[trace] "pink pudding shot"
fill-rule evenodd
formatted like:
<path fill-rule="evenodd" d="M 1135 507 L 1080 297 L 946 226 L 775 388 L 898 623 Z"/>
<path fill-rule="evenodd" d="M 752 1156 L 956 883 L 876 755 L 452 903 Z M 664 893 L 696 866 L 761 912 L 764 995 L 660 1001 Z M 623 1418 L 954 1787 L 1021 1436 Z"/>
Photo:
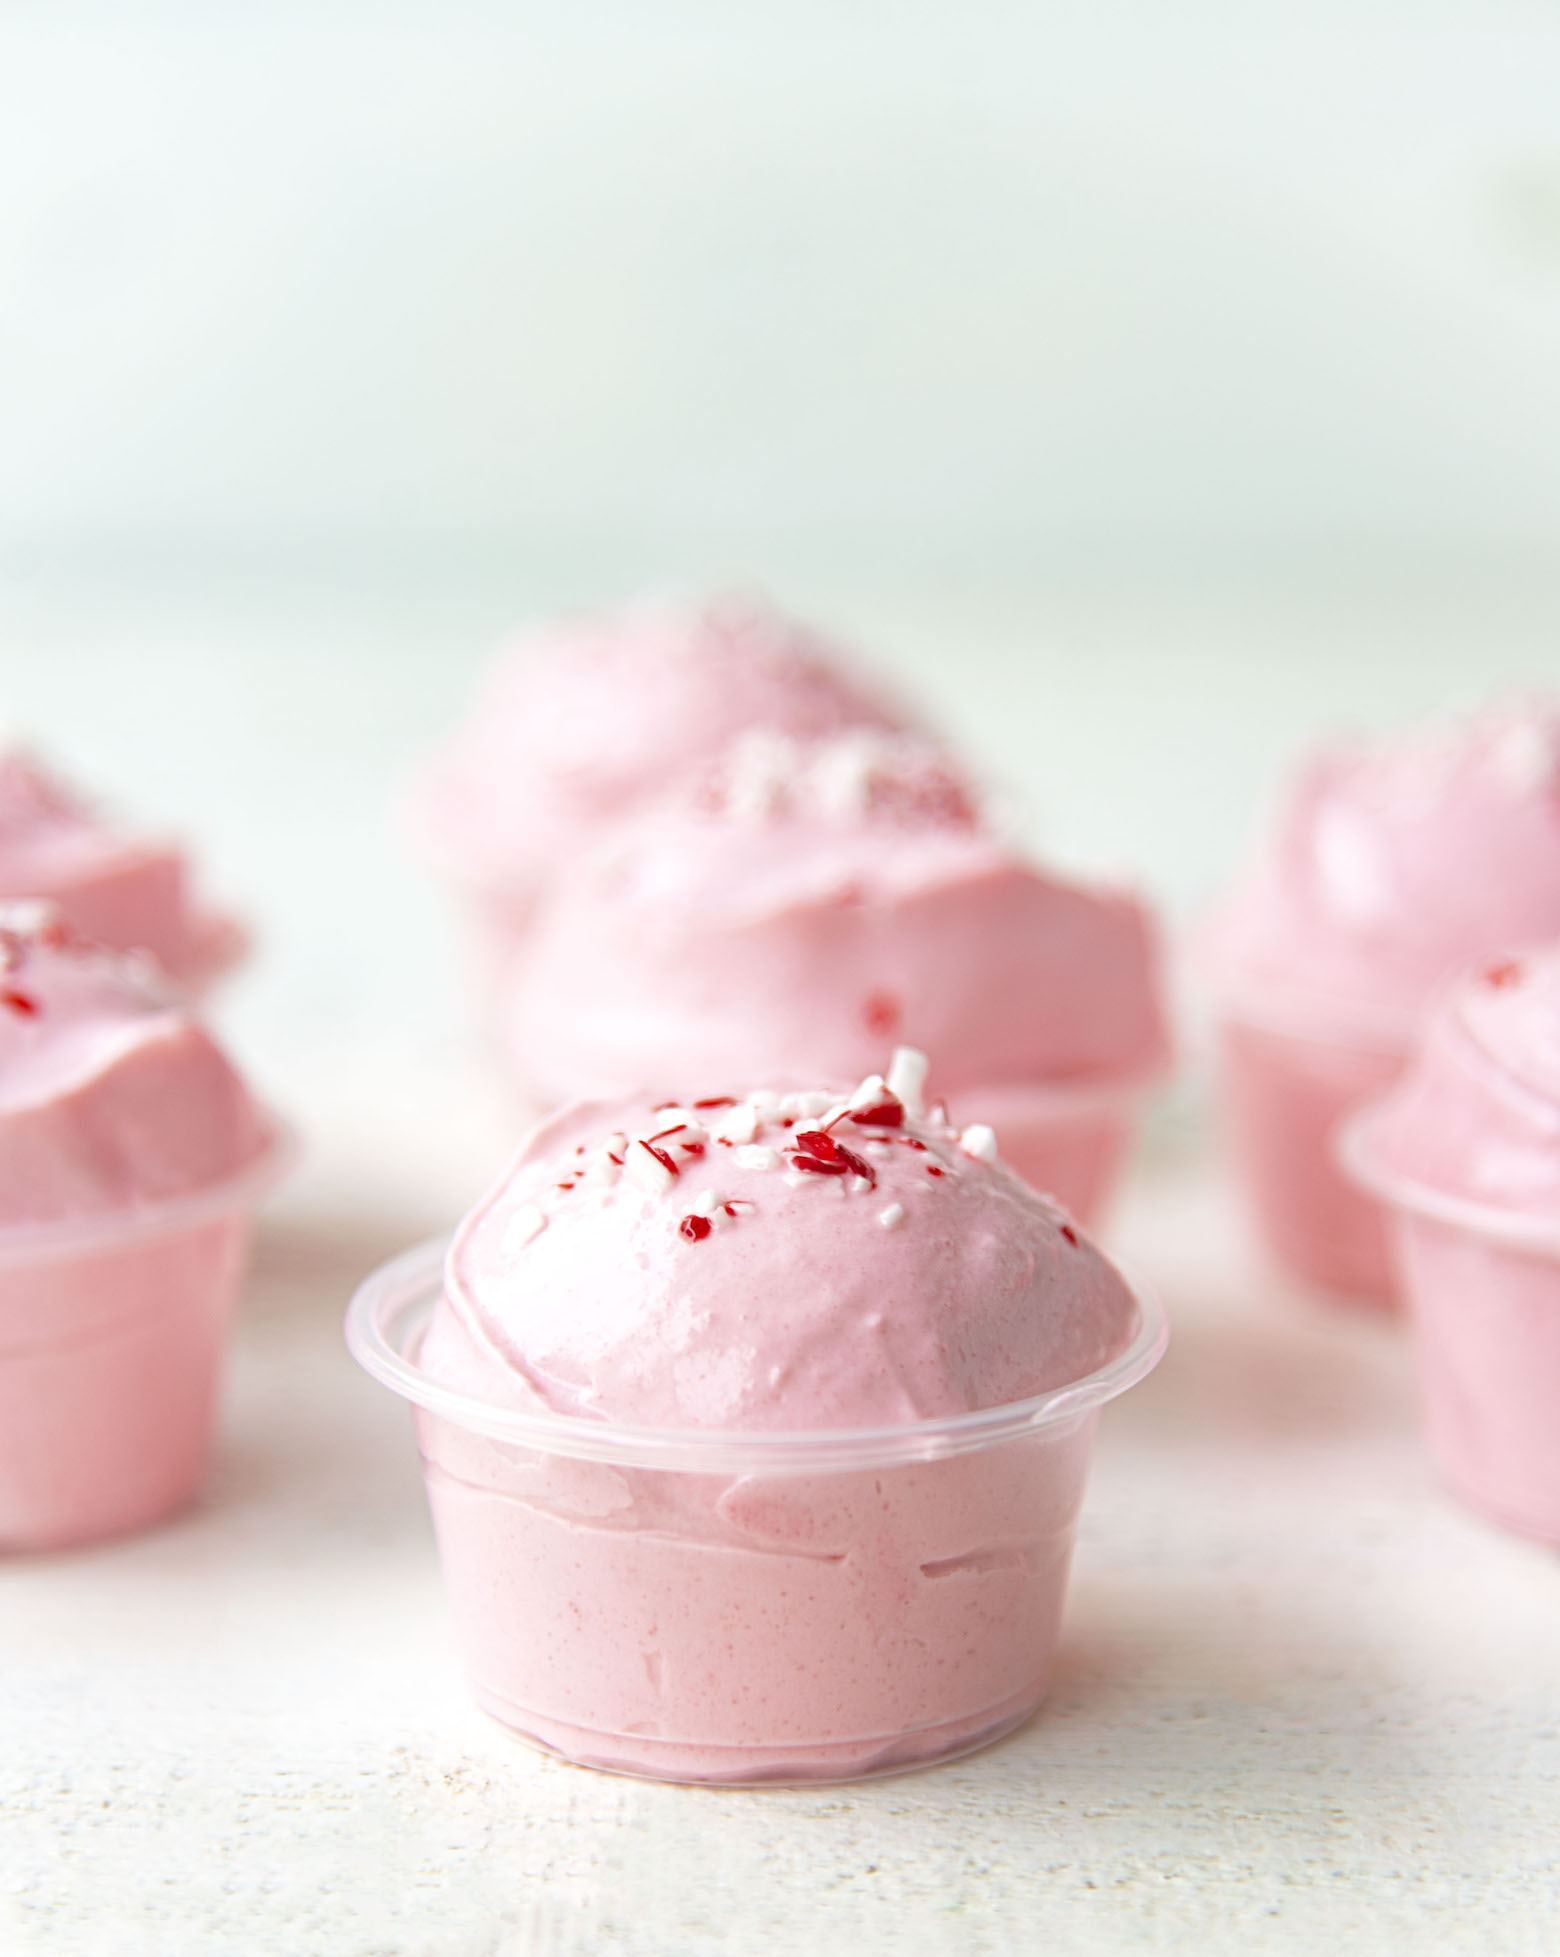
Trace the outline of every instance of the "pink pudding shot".
<path fill-rule="evenodd" d="M 542 626 L 501 652 L 467 716 L 414 784 L 405 813 L 414 845 L 460 892 L 485 988 L 499 986 L 541 891 L 609 824 L 627 816 L 682 772 L 708 762 L 742 731 L 759 726 L 801 738 L 858 725 L 884 727 L 901 724 L 902 714 L 852 673 L 850 659 L 823 636 L 755 599 L 725 595 L 698 604 L 640 603 Z"/>
<path fill-rule="evenodd" d="M 1074 1525 L 1100 1405 L 1145 1375 L 1163 1350 L 1163 1324 L 1067 1216 L 1001 1165 L 989 1127 L 954 1128 L 918 1110 L 919 1055 L 849 1092 L 768 1090 L 676 1104 L 572 1105 L 537 1128 L 499 1185 L 460 1226 L 444 1264 L 415 1252 L 365 1285 L 349 1315 L 349 1337 L 362 1363 L 418 1404 L 418 1430 L 452 1611 L 478 1701 L 510 1728 L 580 1763 L 666 1779 L 737 1782 L 845 1779 L 930 1763 L 988 1742 L 1028 1718 L 1043 1696 L 1060 1617 Z"/>
<path fill-rule="evenodd" d="M 1379 1205 L 1340 1174 L 1333 1154 L 1335 1131 L 1344 1115 L 1386 1090 L 1407 1065 L 1421 1014 L 1437 987 L 1461 969 L 1510 945 L 1560 936 L 1560 705 L 1526 699 L 1390 741 L 1325 749 L 1304 767 L 1281 812 L 1275 836 L 1225 904 L 1204 942 L 1205 964 L 1221 1020 L 1223 1098 L 1237 1163 L 1262 1232 L 1277 1262 L 1297 1277 L 1335 1293 L 1382 1301 L 1392 1289 L 1385 1220 Z"/>
<path fill-rule="evenodd" d="M 678 1080 L 860 1078 L 892 1039 L 932 1055 L 932 1088 L 958 1126 L 980 1121 L 1001 1131 L 1007 1163 L 1086 1221 L 1095 1215 L 1121 1161 L 1142 1096 L 1169 1059 L 1153 928 L 1144 906 L 1129 893 L 1067 881 L 1026 861 L 983 823 L 972 792 L 943 752 L 913 737 L 861 729 L 804 743 L 758 733 L 737 741 L 717 764 L 609 834 L 549 891 L 506 991 L 501 1032 L 514 1075 L 539 1105 L 622 1095 L 643 1086 L 672 1093 Z"/>
<path fill-rule="evenodd" d="M 48 900 L 75 931 L 107 947 L 148 951 L 180 987 L 197 995 L 239 961 L 245 948 L 244 933 L 232 920 L 202 909 L 193 897 L 185 855 L 175 843 L 137 835 L 116 826 L 26 752 L 0 750 L 0 900 Z"/>
<path fill-rule="evenodd" d="M 1520 1532 L 1560 1544 L 1560 1040 L 1560 946 L 1498 959 L 1453 987 L 1429 1017 L 1413 1063 L 1387 1097 L 1353 1117 L 1341 1136 L 1344 1165 L 1394 1218 L 1403 1285 L 1414 1321 L 1431 1444 L 1447 1484 L 1470 1506 Z"/>
<path fill-rule="evenodd" d="M 243 1261 L 250 1211 L 280 1168 L 283 1151 L 273 1128 L 211 1036 L 175 998 L 149 959 L 91 945 L 47 906 L 0 905 L 0 1550 L 54 1548 L 136 1529 L 186 1505 L 196 1492 L 207 1457 L 219 1360 Z"/>

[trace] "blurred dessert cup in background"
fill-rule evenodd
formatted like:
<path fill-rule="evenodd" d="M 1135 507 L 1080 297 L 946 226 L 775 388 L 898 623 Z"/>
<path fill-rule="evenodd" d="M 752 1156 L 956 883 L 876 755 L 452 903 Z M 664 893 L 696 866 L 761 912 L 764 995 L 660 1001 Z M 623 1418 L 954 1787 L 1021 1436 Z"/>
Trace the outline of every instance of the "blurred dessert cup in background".
<path fill-rule="evenodd" d="M 48 906 L 0 906 L 0 1550 L 54 1549 L 142 1527 L 188 1504 L 198 1489 L 208 1454 L 220 1360 L 241 1275 L 253 1209 L 286 1165 L 289 1147 L 219 1049 L 145 954 L 112 952 L 82 939 Z"/>
<path fill-rule="evenodd" d="M 1343 1168 L 1392 1218 L 1403 1291 L 1413 1319 L 1431 1447 L 1447 1485 L 1473 1508 L 1517 1531 L 1560 1544 L 1560 1027 L 1560 947 L 1496 959 L 1451 988 L 1428 1019 L 1414 1060 L 1392 1092 L 1348 1121 L 1339 1140 Z"/>
<path fill-rule="evenodd" d="M 754 727 L 805 738 L 855 726 L 886 728 L 904 725 L 904 714 L 854 671 L 849 655 L 814 631 L 752 597 L 729 595 L 689 604 L 645 601 L 538 627 L 499 654 L 466 716 L 413 783 L 402 813 L 412 846 L 454 889 L 471 944 L 482 998 L 495 995 L 549 879 L 570 872 L 604 827 L 627 816 L 680 775 L 713 760 L 737 734 Z"/>
<path fill-rule="evenodd" d="M 1393 1289 L 1385 1220 L 1376 1199 L 1343 1176 L 1333 1154 L 1337 1125 L 1349 1112 L 1387 1089 L 1407 1065 L 1423 1009 L 1438 985 L 1459 969 L 1508 945 L 1560 936 L 1560 709 L 1550 700 L 1522 700 L 1391 740 L 1324 749 L 1302 768 L 1282 806 L 1273 838 L 1229 896 L 1202 939 L 1201 962 L 1219 1022 L 1222 1103 L 1234 1164 L 1271 1255 L 1291 1275 L 1330 1292 L 1384 1301 Z"/>
<path fill-rule="evenodd" d="M 1068 881 L 1027 862 L 983 823 L 972 792 L 945 753 L 917 737 L 859 729 L 801 742 L 767 732 L 744 735 L 717 762 L 608 832 L 545 892 L 504 987 L 499 1034 L 515 1080 L 536 1105 L 675 1089 L 677 1082 L 860 1078 L 890 1041 L 905 1040 L 930 1055 L 929 1094 L 959 1127 L 980 1122 L 998 1129 L 1009 1166 L 1085 1220 L 1095 1216 L 1123 1155 L 1143 1093 L 1167 1068 L 1169 1040 L 1159 993 L 1155 933 L 1146 908 L 1132 893 Z"/>
<path fill-rule="evenodd" d="M 194 896 L 185 852 L 174 842 L 140 835 L 115 824 L 23 749 L 0 750 L 0 900 L 48 900 L 65 922 L 80 934 L 112 949 L 147 951 L 180 989 L 197 998 L 239 962 L 248 946 L 245 931 L 232 919 L 203 908 Z"/>

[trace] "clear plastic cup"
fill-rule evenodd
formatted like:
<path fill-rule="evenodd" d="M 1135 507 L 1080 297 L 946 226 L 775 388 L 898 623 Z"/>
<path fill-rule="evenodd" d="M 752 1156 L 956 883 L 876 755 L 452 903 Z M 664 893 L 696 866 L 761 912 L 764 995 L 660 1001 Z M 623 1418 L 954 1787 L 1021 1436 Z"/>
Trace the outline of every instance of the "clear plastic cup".
<path fill-rule="evenodd" d="M 1221 1000 L 1218 1021 L 1220 1103 L 1237 1175 L 1266 1247 L 1279 1267 L 1308 1285 L 1349 1298 L 1380 1304 L 1393 1297 L 1394 1283 L 1386 1217 L 1378 1203 L 1341 1173 L 1334 1150 L 1339 1123 L 1389 1088 L 1404 1071 L 1412 1050 L 1414 1026 L 1394 1015 L 1370 1014 L 1307 998 L 1235 994 Z"/>
<path fill-rule="evenodd" d="M 372 1375 L 412 1402 L 454 1625 L 479 1705 L 525 1738 L 578 1763 L 656 1779 L 728 1783 L 842 1781 L 929 1764 L 983 1746 L 1025 1721 L 1042 1699 L 1058 1630 L 1073 1533 L 1100 1406 L 1144 1377 L 1161 1357 L 1168 1336 L 1158 1303 L 1139 1292 L 1137 1332 L 1128 1350 L 1091 1376 L 1016 1405 L 886 1429 L 750 1434 L 649 1430 L 505 1408 L 449 1389 L 418 1368 L 417 1348 L 443 1284 L 444 1244 L 435 1242 L 398 1257 L 361 1286 L 346 1316 L 349 1348 Z"/>
<path fill-rule="evenodd" d="M 1358 1114 L 1340 1132 L 1337 1152 L 1347 1174 L 1389 1209 L 1401 1283 L 1415 1328 L 1418 1366 L 1430 1444 L 1441 1475 L 1454 1494 L 1468 1506 L 1518 1533 L 1560 1545 L 1560 1221 L 1461 1199 L 1403 1176 L 1390 1166 L 1382 1142 L 1382 1113 L 1373 1107 Z"/>
<path fill-rule="evenodd" d="M 195 1496 L 208 1458 L 221 1356 L 242 1274 L 253 1209 L 294 1160 L 295 1144 L 279 1128 L 265 1156 L 235 1177 L 183 1198 L 130 1211 L 0 1229 L 0 1551 L 42 1551 L 83 1543 L 139 1529 L 187 1505 Z"/>

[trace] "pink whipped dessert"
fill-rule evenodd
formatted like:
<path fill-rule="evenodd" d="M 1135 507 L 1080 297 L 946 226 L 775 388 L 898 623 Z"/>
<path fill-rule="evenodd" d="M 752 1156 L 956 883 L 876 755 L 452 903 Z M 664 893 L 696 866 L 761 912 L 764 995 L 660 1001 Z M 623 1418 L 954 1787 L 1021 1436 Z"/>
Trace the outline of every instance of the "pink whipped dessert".
<path fill-rule="evenodd" d="M 916 1765 L 982 1744 L 1028 1717 L 1043 1695 L 1098 1406 L 1150 1370 L 1163 1343 L 1160 1323 L 1058 1207 L 1001 1166 L 989 1128 L 955 1129 L 914 1112 L 921 1058 L 902 1053 L 891 1072 L 844 1093 L 767 1091 L 664 1104 L 575 1105 L 547 1121 L 456 1235 L 430 1325 L 404 1359 L 395 1355 L 395 1268 L 354 1303 L 353 1345 L 365 1364 L 420 1403 L 419 1430 L 451 1603 L 479 1701 L 508 1725 L 582 1763 L 677 1779 L 836 1779 Z"/>
<path fill-rule="evenodd" d="M 542 889 L 602 828 L 632 812 L 676 776 L 717 756 L 735 735 L 755 726 L 802 738 L 855 725 L 896 725 L 900 715 L 850 674 L 845 656 L 823 637 L 756 600 L 727 596 L 692 605 L 642 603 L 544 626 L 506 650 L 496 662 L 470 712 L 415 785 L 407 811 L 416 845 L 466 894 L 483 967 L 496 983 Z"/>
<path fill-rule="evenodd" d="M 92 946 L 45 905 L 0 906 L 0 1548 L 49 1548 L 120 1532 L 156 1519 L 193 1498 L 208 1450 L 218 1360 L 243 1258 L 250 1210 L 278 1167 L 278 1138 L 212 1037 L 169 995 L 149 959 Z"/>
<path fill-rule="evenodd" d="M 1560 1133 L 1560 947 L 1494 960 L 1450 990 L 1428 1019 L 1414 1060 L 1393 1091 L 1346 1126 L 1342 1144 L 1347 1168 L 1395 1217 L 1404 1286 L 1414 1318 L 1431 1441 L 1446 1481 L 1469 1505 L 1522 1532 L 1560 1543 Z"/>
<path fill-rule="evenodd" d="M 943 754 L 915 738 L 860 730 L 803 744 L 759 734 L 736 743 L 717 766 L 610 834 L 551 893 L 511 974 L 501 1030 L 514 1073 L 541 1105 L 696 1080 L 859 1078 L 890 1039 L 903 1039 L 933 1055 L 932 1089 L 960 1126 L 977 1121 L 1001 1128 L 1007 1162 L 1086 1221 L 1095 1211 L 1123 1152 L 1138 1098 L 1168 1059 L 1151 924 L 1142 905 L 1126 893 L 1063 881 L 1023 860 L 981 822 L 971 793 Z"/>
<path fill-rule="evenodd" d="M 1208 937 L 1206 962 L 1223 1023 L 1225 1099 L 1237 1154 L 1261 1227 L 1278 1260 L 1298 1276 L 1333 1291 L 1380 1299 L 1391 1289 L 1385 1226 L 1379 1207 L 1341 1177 L 1332 1156 L 1333 1133 L 1344 1114 L 1388 1088 L 1407 1062 L 1421 1012 L 1440 981 L 1503 946 L 1560 936 L 1560 705 L 1524 700 L 1392 741 L 1325 750 L 1305 766 L 1284 807 L 1275 837 L 1224 906 Z"/>
<path fill-rule="evenodd" d="M 185 856 L 175 844 L 133 834 L 115 826 L 25 752 L 0 751 L 0 900 L 49 900 L 73 929 L 107 947 L 147 950 L 181 987 L 196 993 L 232 966 L 243 952 L 243 933 L 233 922 L 200 909 L 191 894 Z"/>

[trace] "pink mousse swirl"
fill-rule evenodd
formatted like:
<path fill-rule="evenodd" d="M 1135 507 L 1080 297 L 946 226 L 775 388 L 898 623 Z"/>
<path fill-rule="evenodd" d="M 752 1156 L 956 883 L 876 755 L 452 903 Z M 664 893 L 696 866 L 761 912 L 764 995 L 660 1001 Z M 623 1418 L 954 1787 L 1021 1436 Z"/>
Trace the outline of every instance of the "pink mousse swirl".
<path fill-rule="evenodd" d="M 886 727 L 901 724 L 898 711 L 849 676 L 843 654 L 820 635 L 754 599 L 724 595 L 693 606 L 645 602 L 540 628 L 501 654 L 467 717 L 414 785 L 408 812 L 414 838 L 435 861 L 459 879 L 525 900 L 604 825 L 636 807 L 677 775 L 712 759 L 741 731 L 757 726 L 803 737 L 856 725 Z"/>
<path fill-rule="evenodd" d="M 110 824 L 87 802 L 25 752 L 0 752 L 0 899 L 48 899 L 75 930 L 107 946 L 148 951 L 179 984 L 197 989 L 235 961 L 243 949 L 243 935 L 235 924 L 201 911 L 192 900 L 185 857 L 175 845 L 134 835 Z"/>
<path fill-rule="evenodd" d="M 1347 746 L 1319 753 L 1303 768 L 1281 812 L 1273 841 L 1232 894 L 1208 933 L 1208 964 L 1216 988 L 1237 1011 L 1287 1007 L 1313 1023 L 1320 1034 L 1356 1029 L 1407 1045 L 1415 1017 L 1438 984 L 1472 961 L 1513 943 L 1534 943 L 1560 934 L 1560 704 L 1546 698 L 1514 701 L 1392 741 Z"/>
<path fill-rule="evenodd" d="M 1158 1069 L 1167 1053 L 1151 922 L 1130 894 L 1068 882 L 1026 863 L 978 821 L 973 797 L 943 754 L 912 737 L 857 731 L 806 743 L 750 734 L 714 770 L 612 832 L 551 893 L 510 973 L 502 1029 L 516 1072 L 543 1102 L 672 1086 L 680 1079 L 858 1078 L 893 1038 L 933 1054 L 938 1091 L 959 1104 L 979 1089 L 1137 1079 Z"/>
<path fill-rule="evenodd" d="M 126 1210 L 190 1194 L 238 1174 L 265 1155 L 274 1137 L 240 1077 L 203 1027 L 174 999 L 148 959 L 85 942 L 49 905 L 0 904 L 0 1227 Z"/>
<path fill-rule="evenodd" d="M 1403 1080 L 1367 1117 L 1370 1152 L 1379 1171 L 1454 1198 L 1524 1215 L 1560 1220 L 1560 947 L 1495 959 L 1450 989 L 1427 1020 L 1417 1056 Z"/>
<path fill-rule="evenodd" d="M 426 1373 L 491 1402 L 661 1428 L 792 1431 L 893 1425 L 1011 1403 L 1087 1376 L 1121 1352 L 1134 1334 L 1137 1307 L 1125 1283 L 1060 1210 L 1000 1164 L 990 1129 L 954 1129 L 919 1112 L 921 1057 L 901 1053 L 888 1080 L 871 1076 L 854 1092 L 767 1090 L 653 1108 L 646 1101 L 569 1107 L 537 1128 L 500 1184 L 460 1227 L 448 1260 L 446 1291 L 419 1355 Z"/>

